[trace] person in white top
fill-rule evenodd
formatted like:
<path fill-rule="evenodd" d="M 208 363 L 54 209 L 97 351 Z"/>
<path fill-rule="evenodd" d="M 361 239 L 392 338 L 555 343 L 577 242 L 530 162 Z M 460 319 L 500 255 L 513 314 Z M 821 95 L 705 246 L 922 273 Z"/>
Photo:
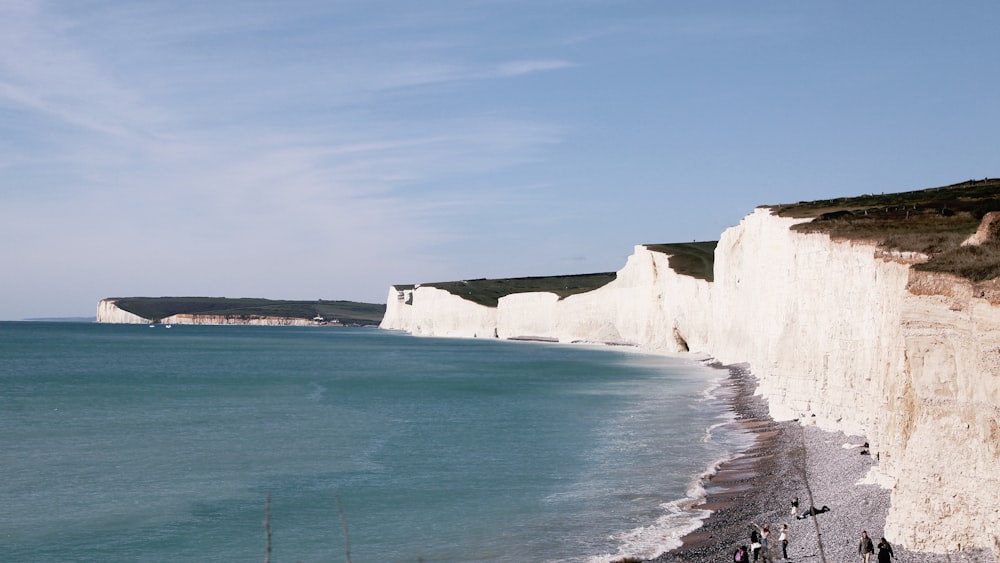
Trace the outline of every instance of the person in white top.
<path fill-rule="evenodd" d="M 768 562 L 772 561 L 770 553 L 769 543 L 770 533 L 770 528 L 768 524 L 766 524 L 762 527 L 755 522 L 751 522 L 760 532 L 760 551 L 763 561 Z"/>
<path fill-rule="evenodd" d="M 781 544 L 782 550 L 782 559 L 788 559 L 787 553 L 788 539 L 788 524 L 783 524 L 779 536 L 779 540 Z"/>

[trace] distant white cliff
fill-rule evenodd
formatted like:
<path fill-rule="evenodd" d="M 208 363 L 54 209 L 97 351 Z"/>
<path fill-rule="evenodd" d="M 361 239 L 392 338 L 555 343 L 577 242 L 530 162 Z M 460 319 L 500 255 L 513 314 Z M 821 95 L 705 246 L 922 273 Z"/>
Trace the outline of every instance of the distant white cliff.
<path fill-rule="evenodd" d="M 189 325 L 221 325 L 266 326 L 315 326 L 319 324 L 324 324 L 334 326 L 340 325 L 339 321 L 319 321 L 300 318 L 267 316 L 261 315 L 223 315 L 201 314 L 179 314 L 160 319 L 147 319 L 121 309 L 116 304 L 117 299 L 103 299 L 98 304 L 96 322 L 101 323 L 136 324 L 148 324 L 155 321 L 164 324 Z"/>
<path fill-rule="evenodd" d="M 789 228 L 803 220 L 777 217 L 762 207 L 722 234 L 715 253 L 714 283 L 677 274 L 668 266 L 668 256 L 638 245 L 612 283 L 593 291 L 560 299 L 552 293 L 525 293 L 502 297 L 496 308 L 480 306 L 433 287 L 390 288 L 382 328 L 402 330 L 418 335 L 531 339 L 633 345 L 645 351 L 667 353 L 690 351 L 708 354 L 725 363 L 748 363 L 760 382 L 758 391 L 768 399 L 772 415 L 778 420 L 803 419 L 827 429 L 867 436 L 883 477 L 893 485 L 886 535 L 913 549 L 930 552 L 951 552 L 970 547 L 992 547 L 1000 529 L 1000 341 L 1000 292 L 995 284 L 977 285 L 947 275 L 919 272 L 910 267 L 920 256 L 884 252 L 871 243 L 835 240 L 824 234 L 803 234 Z"/>
<path fill-rule="evenodd" d="M 116 303 L 117 299 L 102 299 L 98 304 L 97 309 L 96 322 L 101 323 L 134 324 L 149 324 L 151 320 L 140 317 L 130 312 L 120 309 Z"/>
<path fill-rule="evenodd" d="M 322 323 L 312 320 L 300 318 L 266 316 L 260 315 L 219 315 L 197 314 L 178 314 L 161 319 L 160 323 L 182 325 L 229 325 L 252 326 L 315 326 Z"/>

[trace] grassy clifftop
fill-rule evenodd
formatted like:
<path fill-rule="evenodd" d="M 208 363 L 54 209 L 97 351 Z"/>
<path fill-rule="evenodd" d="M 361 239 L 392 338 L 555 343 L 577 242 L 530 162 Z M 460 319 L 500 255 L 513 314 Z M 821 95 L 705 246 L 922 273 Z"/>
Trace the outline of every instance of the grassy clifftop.
<path fill-rule="evenodd" d="M 298 301 L 249 298 L 179 297 L 129 297 L 116 299 L 116 305 L 121 309 L 147 319 L 161 319 L 178 314 L 241 316 L 263 316 L 312 319 L 318 315 L 329 321 L 336 320 L 343 324 L 371 325 L 380 323 L 385 313 L 385 305 L 345 301 Z"/>
<path fill-rule="evenodd" d="M 780 216 L 812 219 L 793 228 L 802 232 L 823 232 L 836 239 L 874 241 L 886 249 L 924 253 L 931 258 L 928 262 L 915 265 L 917 269 L 949 273 L 974 281 L 983 281 L 1000 277 L 1000 238 L 975 246 L 960 246 L 963 241 L 977 230 L 988 212 L 1000 211 L 1000 179 L 971 180 L 948 186 L 900 193 L 878 194 L 765 206 Z M 482 279 L 421 284 L 445 290 L 481 305 L 496 306 L 499 298 L 505 295 L 526 292 L 552 292 L 564 297 L 597 289 L 615 279 L 615 273 L 500 279 Z M 714 255 L 717 241 L 644 245 L 650 250 L 670 255 L 669 265 L 677 273 L 709 281 L 713 281 Z M 396 285 L 400 290 L 415 287 Z"/>
<path fill-rule="evenodd" d="M 651 244 L 645 245 L 648 250 L 669 255 L 668 262 L 670 266 L 676 273 L 708 281 L 714 281 L 714 254 L 718 241 L 659 244 Z"/>
<path fill-rule="evenodd" d="M 519 293 L 536 292 L 548 292 L 556 294 L 561 298 L 598 289 L 616 279 L 616 273 L 612 272 L 586 274 L 495 279 L 479 279 L 445 282 L 438 282 L 419 284 L 423 287 L 432 287 L 443 290 L 478 304 L 490 307 L 496 307 L 500 297 Z M 669 262 L 672 269 L 681 274 L 712 281 L 713 252 L 718 242 L 704 242 L 646 245 L 650 250 L 670 254 Z M 415 285 L 394 285 L 398 289 L 413 289 Z"/>
<path fill-rule="evenodd" d="M 614 280 L 617 276 L 614 272 L 559 276 L 510 278 L 504 279 L 479 279 L 448 282 L 438 282 L 419 284 L 423 287 L 433 287 L 444 290 L 478 304 L 490 307 L 497 307 L 499 297 L 518 293 L 537 292 L 551 292 L 563 297 L 596 289 Z M 411 289 L 415 286 L 395 285 L 399 289 Z"/>
<path fill-rule="evenodd" d="M 767 206 L 779 215 L 789 217 L 812 218 L 810 222 L 797 225 L 795 229 L 804 232 L 822 232 L 839 239 L 876 241 L 883 248 L 923 253 L 931 258 L 927 263 L 915 265 L 916 269 L 949 273 L 974 281 L 983 281 L 1000 277 L 1000 241 L 992 240 L 976 246 L 961 246 L 961 242 L 976 232 L 987 212 L 1000 211 L 1000 178 L 968 181 L 948 186 L 894 194 L 872 194 L 855 197 Z"/>

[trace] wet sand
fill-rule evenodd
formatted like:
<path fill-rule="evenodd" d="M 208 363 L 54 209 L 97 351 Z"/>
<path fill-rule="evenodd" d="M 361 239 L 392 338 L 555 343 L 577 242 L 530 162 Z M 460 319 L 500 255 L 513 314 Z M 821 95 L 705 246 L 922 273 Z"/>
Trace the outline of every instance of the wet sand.
<path fill-rule="evenodd" d="M 858 551 L 861 532 L 865 529 L 876 544 L 882 536 L 890 499 L 889 490 L 873 484 L 858 484 L 878 461 L 863 448 L 866 438 L 822 431 L 805 421 L 776 422 L 769 417 L 766 401 L 754 394 L 757 379 L 741 366 L 729 366 L 730 376 L 718 391 L 720 396 L 729 400 L 736 417 L 734 423 L 756 436 L 756 443 L 734 459 L 721 465 L 717 473 L 705 481 L 706 498 L 694 508 L 711 510 L 712 514 L 699 529 L 685 536 L 681 547 L 650 561 L 657 563 L 685 561 L 710 562 L 731 562 L 736 547 L 749 544 L 753 522 L 771 527 L 770 561 L 782 561 L 782 550 L 777 538 L 783 523 L 789 528 L 788 561 L 860 562 Z M 887 537 L 897 561 L 928 563 L 959 562 L 992 563 L 995 559 L 989 550 L 976 550 L 944 555 L 911 552 L 897 545 L 894 538 Z M 830 511 L 798 519 L 791 514 L 791 498 L 799 496 L 799 510 L 827 506 Z"/>

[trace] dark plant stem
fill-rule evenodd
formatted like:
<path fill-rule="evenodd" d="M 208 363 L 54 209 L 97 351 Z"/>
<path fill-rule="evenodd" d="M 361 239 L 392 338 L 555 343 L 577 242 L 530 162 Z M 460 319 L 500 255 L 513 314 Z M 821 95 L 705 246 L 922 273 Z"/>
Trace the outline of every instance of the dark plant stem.
<path fill-rule="evenodd" d="M 271 494 L 268 493 L 265 509 L 265 522 L 264 520 L 266 539 L 266 553 L 264 563 L 270 563 L 272 550 L 272 534 L 270 525 L 271 511 Z"/>
<path fill-rule="evenodd" d="M 350 555 L 350 549 L 348 528 L 348 524 L 344 512 L 339 494 L 334 490 L 333 494 L 337 505 L 339 515 L 342 523 L 345 543 L 345 557 L 346 563 L 352 563 Z"/>

